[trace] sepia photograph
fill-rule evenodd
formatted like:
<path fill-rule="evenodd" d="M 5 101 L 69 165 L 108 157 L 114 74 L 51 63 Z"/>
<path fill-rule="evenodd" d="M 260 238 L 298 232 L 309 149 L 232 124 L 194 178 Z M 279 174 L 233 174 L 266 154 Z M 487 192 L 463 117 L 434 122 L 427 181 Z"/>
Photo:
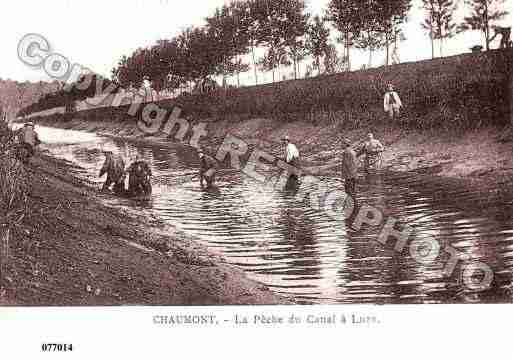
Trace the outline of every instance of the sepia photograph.
<path fill-rule="evenodd" d="M 463 303 L 467 313 L 513 303 L 513 0 L 190 0 L 184 3 L 171 0 L 53 1 L 19 0 L 2 3 L 0 79 L 0 306 L 4 313 L 52 312 L 126 309 L 134 315 L 146 311 L 153 327 L 194 325 L 214 329 L 223 325 L 279 327 L 285 323 L 310 326 L 385 326 L 378 311 L 458 311 Z M 80 341 L 52 342 L 41 333 L 35 353 L 73 351 Z M 258 311 L 249 316 L 233 309 Z"/>

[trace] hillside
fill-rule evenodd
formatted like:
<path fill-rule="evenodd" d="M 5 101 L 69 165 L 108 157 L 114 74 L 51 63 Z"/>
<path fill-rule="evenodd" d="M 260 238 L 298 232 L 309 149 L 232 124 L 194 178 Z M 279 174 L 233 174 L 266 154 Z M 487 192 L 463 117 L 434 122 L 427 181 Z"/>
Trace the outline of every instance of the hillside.
<path fill-rule="evenodd" d="M 0 79 L 0 101 L 1 113 L 5 112 L 8 118 L 14 118 L 16 114 L 19 110 L 28 106 L 38 101 L 38 99 L 46 94 L 55 92 L 62 86 L 56 81 L 50 83 L 46 82 L 38 82 L 34 83 L 30 82 L 19 82 L 6 79 Z"/>
<path fill-rule="evenodd" d="M 197 120 L 208 119 L 213 122 L 221 120 L 239 121 L 257 117 L 289 122 L 303 120 L 314 124 L 337 123 L 344 127 L 355 127 L 383 122 L 385 118 L 382 108 L 383 93 L 387 84 L 392 82 L 398 90 L 405 105 L 405 116 L 408 120 L 407 126 L 422 129 L 441 127 L 471 128 L 489 124 L 501 124 L 508 117 L 510 102 L 508 88 L 512 71 L 513 49 L 474 54 L 466 54 L 445 58 L 396 65 L 388 67 L 323 76 L 313 78 L 219 91 L 205 95 L 183 96 L 177 99 L 158 102 L 160 107 L 169 108 L 176 105 L 182 108 L 182 114 Z M 126 120 L 132 118 L 128 113 L 129 106 L 87 109 L 66 116 L 84 121 L 107 121 Z M 138 111 L 136 118 L 142 114 Z"/>

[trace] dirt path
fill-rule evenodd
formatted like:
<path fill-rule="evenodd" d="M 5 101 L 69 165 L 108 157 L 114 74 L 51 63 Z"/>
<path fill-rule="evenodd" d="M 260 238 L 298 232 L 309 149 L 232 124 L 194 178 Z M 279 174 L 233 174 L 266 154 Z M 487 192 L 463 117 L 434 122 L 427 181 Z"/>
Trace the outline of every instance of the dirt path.
<path fill-rule="evenodd" d="M 28 202 L 30 211 L 13 231 L 10 240 L 7 261 L 3 258 L 2 288 L 0 292 L 0 305 L 35 305 L 39 306 L 62 305 L 191 305 L 291 304 L 291 302 L 272 293 L 262 285 L 248 279 L 243 272 L 224 263 L 222 258 L 213 255 L 190 239 L 155 219 L 140 217 L 104 206 L 98 198 L 99 193 L 70 174 L 70 165 L 50 158 L 35 158 L 29 167 L 30 187 Z"/>

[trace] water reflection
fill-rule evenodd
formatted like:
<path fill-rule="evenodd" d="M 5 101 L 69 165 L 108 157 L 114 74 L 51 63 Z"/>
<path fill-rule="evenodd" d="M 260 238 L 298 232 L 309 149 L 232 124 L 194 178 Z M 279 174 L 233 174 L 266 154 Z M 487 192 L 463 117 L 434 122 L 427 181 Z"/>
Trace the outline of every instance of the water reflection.
<path fill-rule="evenodd" d="M 342 212 L 329 215 L 312 207 L 301 195 L 312 190 L 305 184 L 289 184 L 283 192 L 264 186 L 234 171 L 222 170 L 218 179 L 218 188 L 202 190 L 195 176 L 199 166 L 197 154 L 184 146 L 163 147 L 128 143 L 73 131 L 43 129 L 42 138 L 53 138 L 45 147 L 55 156 L 72 161 L 85 169 L 82 175 L 99 183 L 97 175 L 104 159 L 99 153 L 104 150 L 122 153 L 130 163 L 140 153 L 151 165 L 154 176 L 152 200 L 148 203 L 112 199 L 111 204 L 128 206 L 144 213 L 153 213 L 177 227 L 194 235 L 204 244 L 224 254 L 228 261 L 246 270 L 251 277 L 266 284 L 274 291 L 292 296 L 304 303 L 418 303 L 465 302 L 469 297 L 482 301 L 510 301 L 505 287 L 511 283 L 511 269 L 513 265 L 513 224 L 509 216 L 486 216 L 476 211 L 462 211 L 453 206 L 453 202 L 476 194 L 466 192 L 462 189 L 445 189 L 427 179 L 408 175 L 384 176 L 373 173 L 358 179 L 358 203 L 371 205 L 413 227 L 412 240 L 434 237 L 443 245 L 450 245 L 474 260 L 484 261 L 492 266 L 496 275 L 491 289 L 477 296 L 473 293 L 461 293 L 460 267 L 451 278 L 444 275 L 447 258 L 441 258 L 430 264 L 414 262 L 407 249 L 397 254 L 393 249 L 393 241 L 383 245 L 377 242 L 378 229 L 367 226 L 356 232 Z M 339 179 L 321 178 L 329 188 L 342 189 Z"/>

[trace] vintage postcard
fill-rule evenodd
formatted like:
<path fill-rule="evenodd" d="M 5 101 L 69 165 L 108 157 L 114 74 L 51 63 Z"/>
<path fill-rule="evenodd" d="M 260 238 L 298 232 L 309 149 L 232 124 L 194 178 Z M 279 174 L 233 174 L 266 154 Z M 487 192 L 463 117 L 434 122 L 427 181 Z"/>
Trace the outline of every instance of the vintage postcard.
<path fill-rule="evenodd" d="M 186 343 L 189 350 L 197 345 L 196 333 L 216 333 L 197 348 L 205 356 L 217 352 L 219 329 L 238 344 L 258 338 L 282 347 L 278 338 L 296 327 L 304 330 L 293 349 L 299 357 L 317 355 L 307 348 L 312 334 L 329 349 L 321 330 L 352 340 L 360 354 L 368 343 L 357 338 L 358 327 L 379 337 L 439 320 L 435 333 L 471 330 L 471 312 L 484 321 L 510 317 L 513 285 L 513 0 L 198 0 L 52 1 L 20 0 L 2 3 L 0 81 L 0 332 L 9 354 L 32 353 L 27 357 L 62 352 L 87 357 L 106 355 L 108 333 L 126 333 L 127 354 L 148 354 L 143 343 L 163 342 Z M 119 310 L 131 317 L 131 326 L 116 314 Z M 25 329 L 32 332 L 27 343 L 20 341 Z M 134 328 L 153 335 L 132 337 Z M 239 354 L 233 346 L 233 356 L 263 355 L 259 352 Z"/>

